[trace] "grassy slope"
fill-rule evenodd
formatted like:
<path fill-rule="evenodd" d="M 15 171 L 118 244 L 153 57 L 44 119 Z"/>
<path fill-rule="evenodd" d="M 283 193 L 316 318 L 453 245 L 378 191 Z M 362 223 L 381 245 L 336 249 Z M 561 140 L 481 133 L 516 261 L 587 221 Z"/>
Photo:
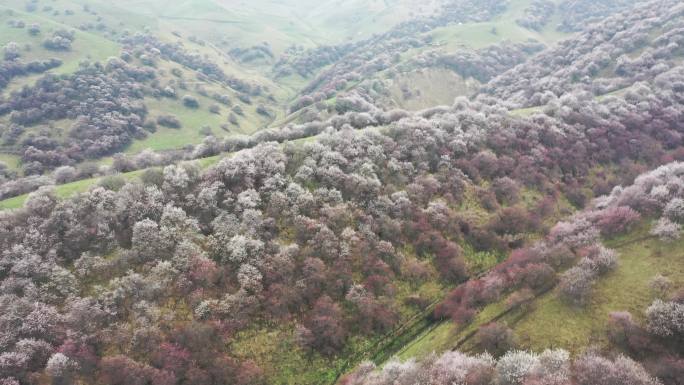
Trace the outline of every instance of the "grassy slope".
<path fill-rule="evenodd" d="M 450 105 L 457 96 L 468 95 L 477 89 L 479 85 L 477 81 L 470 79 L 465 80 L 460 76 L 451 71 L 441 68 L 429 68 L 413 71 L 399 75 L 390 88 L 391 98 L 400 108 L 414 111 L 423 109 L 438 105 Z M 402 89 L 409 89 L 413 95 L 404 99 Z"/>
<path fill-rule="evenodd" d="M 2 162 L 6 164 L 9 169 L 13 169 L 14 170 L 18 168 L 20 164 L 20 157 L 16 155 L 15 155 L 0 153 L 0 162 Z"/>
<path fill-rule="evenodd" d="M 57 58 L 63 61 L 62 66 L 52 70 L 53 73 L 69 73 L 76 70 L 80 61 L 87 59 L 94 61 L 103 61 L 112 56 L 117 56 L 121 50 L 118 44 L 90 33 L 76 30 L 75 40 L 70 51 L 49 51 L 42 46 L 43 40 L 57 30 L 66 28 L 71 29 L 64 25 L 38 14 L 23 12 L 5 7 L 0 2 L 0 34 L 3 42 L 15 41 L 21 45 L 30 44 L 30 51 L 22 51 L 21 60 L 28 61 L 40 59 Z M 8 21 L 13 19 L 22 20 L 28 25 L 35 23 L 41 24 L 41 33 L 37 36 L 30 36 L 26 28 L 13 28 L 8 25 Z M 25 84 L 29 84 L 28 80 L 34 79 L 41 75 L 30 77 L 16 78 L 10 83 L 9 90 L 18 88 Z"/>
<path fill-rule="evenodd" d="M 655 297 L 648 286 L 650 280 L 659 273 L 671 279 L 678 289 L 684 285 L 684 239 L 671 243 L 666 243 L 654 238 L 646 239 L 651 223 L 644 222 L 641 227 L 624 236 L 604 242 L 609 247 L 617 248 L 620 255 L 620 265 L 616 271 L 600 279 L 593 289 L 591 302 L 584 308 L 576 308 L 566 304 L 559 299 L 557 290 L 553 290 L 536 299 L 528 306 L 508 314 L 499 320 L 513 328 L 520 348 L 539 351 L 549 348 L 563 348 L 577 354 L 590 347 L 608 348 L 606 332 L 608 316 L 611 311 L 629 311 L 638 319 L 643 320 L 643 312 Z M 506 310 L 506 299 L 482 308 L 471 324 L 461 327 L 451 322 L 441 323 L 406 346 L 398 355 L 399 359 L 422 358 L 433 352 L 439 353 L 456 347 L 457 343 L 480 326 L 489 322 Z M 474 348 L 471 340 L 467 340 L 458 348 L 467 351 Z"/>
<path fill-rule="evenodd" d="M 605 331 L 607 326 L 608 314 L 613 311 L 629 311 L 638 319 L 643 319 L 643 313 L 655 297 L 648 286 L 650 280 L 657 274 L 661 274 L 671 279 L 677 288 L 684 286 L 684 239 L 671 243 L 666 243 L 654 238 L 638 241 L 648 234 L 650 226 L 646 225 L 624 237 L 606 242 L 608 247 L 617 247 L 620 254 L 620 266 L 616 271 L 598 281 L 594 288 L 591 301 L 586 308 L 579 309 L 566 305 L 558 299 L 557 293 L 551 292 L 536 301 L 532 310 L 514 325 L 514 330 L 523 346 L 530 349 L 539 350 L 552 347 L 561 347 L 577 353 L 592 345 L 606 347 L 608 343 Z M 629 241 L 633 242 L 621 247 L 619 245 Z"/>
<path fill-rule="evenodd" d="M 386 80 L 389 84 L 389 94 L 383 102 L 389 107 L 417 110 L 438 105 L 450 105 L 456 96 L 470 96 L 480 85 L 473 78 L 465 79 L 449 70 L 437 68 L 419 69 L 401 73 L 391 78 L 387 75 L 389 71 L 404 66 L 406 62 L 427 51 L 437 51 L 447 53 L 467 48 L 478 49 L 506 41 L 515 42 L 523 42 L 533 39 L 550 46 L 571 34 L 559 32 L 555 29 L 560 17 L 556 14 L 542 30 L 536 32 L 520 26 L 514 21 L 523 16 L 525 8 L 531 4 L 533 0 L 511 0 L 505 12 L 488 22 L 477 23 L 451 24 L 426 33 L 432 38 L 432 45 L 415 49 L 410 49 L 402 54 L 400 62 L 374 76 Z M 401 88 L 405 88 L 414 93 L 412 97 L 405 99 Z M 521 115 L 528 114 L 528 111 L 520 111 Z"/>
<path fill-rule="evenodd" d="M 502 41 L 523 42 L 529 39 L 534 39 L 546 44 L 552 44 L 570 35 L 555 30 L 558 18 L 558 14 L 540 31 L 533 31 L 520 26 L 514 21 L 524 15 L 524 9 L 531 4 L 533 0 L 514 0 L 509 2 L 509 7 L 505 12 L 488 22 L 476 23 L 456 24 L 436 29 L 432 34 L 435 42 L 445 44 L 446 49 L 451 50 L 466 46 L 473 48 L 482 48 Z"/>
<path fill-rule="evenodd" d="M 52 10 L 46 12 L 39 3 L 39 9 L 34 13 L 21 12 L 25 3 L 15 0 L 0 0 L 0 4 L 11 5 L 14 9 L 0 7 L 0 35 L 22 44 L 29 43 L 32 49 L 21 56 L 26 60 L 56 57 L 64 61 L 63 65 L 51 72 L 68 73 L 77 69 L 79 61 L 86 59 L 101 61 L 119 54 L 120 46 L 111 40 L 115 38 L 107 33 L 98 31 L 88 32 L 78 31 L 72 50 L 67 52 L 52 52 L 43 48 L 41 43 L 51 32 L 58 29 L 76 27 L 83 23 L 95 23 L 97 16 L 84 12 L 83 4 L 89 4 L 92 10 L 103 16 L 102 22 L 111 28 L 122 31 L 116 26 L 121 23 L 133 31 L 140 30 L 146 26 L 164 33 L 159 27 L 157 20 L 100 1 L 66 0 L 56 0 L 50 3 Z M 179 90 L 179 96 L 188 94 L 197 97 L 202 105 L 200 109 L 192 110 L 182 107 L 180 101 L 147 99 L 151 117 L 166 114 L 177 114 L 184 126 L 179 130 L 171 130 L 162 128 L 156 133 L 149 135 L 145 140 L 136 142 L 127 149 L 127 153 L 135 153 L 145 148 L 160 150 L 180 148 L 185 145 L 200 143 L 205 136 L 198 131 L 203 125 L 211 126 L 213 135 L 221 137 L 236 133 L 242 134 L 251 133 L 268 125 L 273 120 L 258 115 L 255 110 L 257 104 L 265 104 L 273 113 L 281 114 L 286 104 L 278 105 L 261 98 L 255 98 L 253 106 L 243 105 L 245 117 L 239 117 L 240 125 L 230 127 L 228 131 L 221 130 L 220 125 L 226 124 L 230 109 L 221 105 L 221 114 L 217 115 L 207 111 L 208 106 L 217 103 L 197 93 L 194 88 L 194 84 L 199 84 L 208 91 L 228 95 L 237 104 L 236 92 L 224 86 L 197 80 L 193 70 L 183 69 L 185 79 L 190 85 L 187 91 Z M 236 76 L 267 86 L 269 91 L 277 98 L 292 98 L 292 91 L 285 90 L 267 81 L 253 72 L 237 71 L 232 63 L 221 62 L 228 73 L 239 72 Z M 6 22 L 11 19 L 19 19 L 25 21 L 27 25 L 39 22 L 43 30 L 39 36 L 31 37 L 25 29 L 10 28 Z M 25 85 L 31 84 L 42 75 L 16 78 L 5 91 L 8 93 Z M 177 64 L 161 60 L 157 66 L 167 74 L 161 76 L 160 81 L 164 84 L 173 78 L 169 73 L 171 68 L 183 68 Z M 211 53 L 212 49 L 183 41 L 190 50 L 197 50 Z M 72 10 L 73 15 L 67 15 L 64 10 Z M 177 39 L 167 30 L 169 38 Z M 57 16 L 53 11 L 60 11 Z"/>

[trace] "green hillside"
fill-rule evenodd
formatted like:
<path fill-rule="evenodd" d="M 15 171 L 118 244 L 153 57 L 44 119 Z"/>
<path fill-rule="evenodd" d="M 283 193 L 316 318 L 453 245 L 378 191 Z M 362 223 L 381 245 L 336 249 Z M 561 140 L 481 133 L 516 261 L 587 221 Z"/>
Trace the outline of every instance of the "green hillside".
<path fill-rule="evenodd" d="M 627 234 L 605 241 L 606 246 L 616 249 L 619 254 L 619 266 L 606 277 L 600 278 L 592 290 L 590 303 L 586 307 L 578 308 L 561 301 L 556 289 L 547 292 L 511 312 L 506 298 L 484 307 L 467 326 L 462 327 L 450 321 L 438 323 L 409 343 L 397 354 L 401 360 L 426 358 L 429 354 L 455 349 L 467 352 L 476 352 L 473 334 L 479 327 L 494 321 L 505 324 L 513 330 L 516 343 L 519 348 L 535 351 L 563 348 L 578 356 L 591 346 L 605 350 L 611 348 L 607 336 L 609 313 L 619 311 L 628 311 L 642 321 L 645 310 L 658 295 L 648 285 L 657 274 L 668 278 L 673 282 L 672 293 L 684 286 L 684 240 L 667 243 L 649 235 L 650 221 L 644 221 L 638 228 Z"/>
<path fill-rule="evenodd" d="M 180 42 L 187 51 L 203 56 L 219 65 L 227 74 L 263 87 L 265 93 L 250 106 L 242 106 L 245 116 L 238 116 L 239 124 L 229 124 L 230 107 L 222 107 L 218 114 L 208 112 L 208 107 L 216 103 L 203 95 L 214 93 L 225 94 L 236 101 L 237 93 L 225 86 L 197 79 L 195 71 L 164 60 L 158 62 L 159 79 L 162 84 L 175 81 L 170 74 L 171 69 L 181 70 L 183 78 L 190 86 L 178 96 L 189 95 L 199 99 L 201 108 L 194 110 L 183 108 L 178 100 L 146 98 L 145 102 L 152 118 L 162 115 L 175 114 L 183 124 L 180 130 L 161 128 L 126 148 L 127 153 L 136 153 L 146 148 L 157 150 L 177 149 L 189 144 L 199 144 L 207 134 L 222 138 L 236 134 L 250 134 L 262 128 L 289 122 L 300 122 L 299 115 L 289 116 L 289 106 L 309 80 L 296 75 L 279 78 L 272 75 L 270 67 L 287 48 L 294 46 L 309 48 L 324 44 L 335 44 L 363 39 L 375 33 L 380 33 L 403 21 L 432 14 L 443 4 L 437 0 L 421 3 L 417 8 L 413 2 L 403 0 L 362 2 L 354 0 L 307 1 L 304 5 L 297 1 L 278 2 L 266 0 L 237 3 L 215 0 L 169 2 L 156 0 L 142 1 L 125 0 L 113 3 L 101 0 L 58 0 L 32 3 L 31 9 L 24 0 L 0 0 L 0 34 L 7 40 L 30 46 L 21 53 L 24 61 L 57 57 L 64 63 L 50 72 L 61 74 L 74 72 L 82 60 L 103 62 L 120 54 L 122 46 L 117 42 L 122 36 L 146 31 L 169 43 Z M 479 86 L 474 79 L 465 79 L 449 70 L 434 68 L 406 68 L 406 61 L 402 60 L 376 76 L 387 83 L 387 95 L 378 101 L 389 107 L 416 110 L 437 105 L 448 105 L 457 96 L 472 94 Z M 551 23 L 541 32 L 533 32 L 514 23 L 531 0 L 516 0 L 509 3 L 507 10 L 490 22 L 450 25 L 424 33 L 436 43 L 401 55 L 407 60 L 423 52 L 434 50 L 449 52 L 465 47 L 481 48 L 507 40 L 517 42 L 535 39 L 550 44 L 566 35 L 557 33 Z M 232 48 L 247 48 L 265 44 L 273 51 L 272 63 L 241 63 L 229 54 Z M 47 51 L 41 42 L 54 31 L 67 28 L 77 33 L 70 51 Z M 33 84 L 41 75 L 13 78 L 3 93 L 8 95 L 24 86 Z M 41 33 L 31 37 L 24 28 L 13 28 L 7 23 L 13 19 L 22 20 L 26 25 L 41 24 Z M 262 116 L 255 111 L 256 105 L 265 105 L 270 111 L 271 117 Z M 404 66 L 397 76 L 389 80 L 388 71 Z M 67 131 L 72 123 L 62 122 L 60 128 Z M 0 124 L 9 122 L 0 117 Z"/>

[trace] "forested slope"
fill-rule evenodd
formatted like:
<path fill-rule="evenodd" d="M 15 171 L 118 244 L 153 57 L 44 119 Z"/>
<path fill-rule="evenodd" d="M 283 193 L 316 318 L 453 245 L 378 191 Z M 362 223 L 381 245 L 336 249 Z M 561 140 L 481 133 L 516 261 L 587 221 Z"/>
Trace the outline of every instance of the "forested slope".
<path fill-rule="evenodd" d="M 390 335 L 426 313 L 428 322 L 450 319 L 464 327 L 509 294 L 518 305 L 545 295 L 560 296 L 573 307 L 589 303 L 592 285 L 614 272 L 619 257 L 605 246 L 663 216 L 654 229 L 655 235 L 676 238 L 680 233 L 681 164 L 676 163 L 637 179 L 637 175 L 684 157 L 684 67 L 681 60 L 682 8 L 674 0 L 658 0 L 644 3 L 616 2 L 611 12 L 586 6 L 586 2 L 558 3 L 569 19 L 562 29 L 584 31 L 548 49 L 534 42 L 498 45 L 445 55 L 430 52 L 400 62 L 447 68 L 485 84 L 478 95 L 457 97 L 454 103 L 413 112 L 387 109 L 348 84 L 337 87 L 338 79 L 360 68 L 359 79 L 375 76 L 376 67 L 358 67 L 365 56 L 386 52 L 412 53 L 410 36 L 427 24 L 428 31 L 465 23 L 494 22 L 509 9 L 503 2 L 444 2 L 440 12 L 398 24 L 387 33 L 355 42 L 310 79 L 301 96 L 332 107 L 308 122 L 281 125 L 246 137 L 210 138 L 173 156 L 150 152 L 113 158 L 113 167 L 122 171 L 141 169 L 133 179 L 103 178 L 89 191 L 59 198 L 49 186 L 30 193 L 23 208 L 0 212 L 0 380 L 2 384 L 332 384 Z M 203 109 L 208 98 L 218 102 L 220 114 L 250 104 L 259 116 L 257 101 L 269 100 L 269 91 L 231 74 L 209 56 L 198 56 L 147 32 L 117 38 L 125 53 L 119 58 L 84 64 L 74 73 L 45 75 L 1 102 L 0 112 L 16 126 L 35 127 L 73 118 L 70 135 L 53 137 L 55 130 L 17 142 L 44 168 L 73 164 L 89 153 L 101 157 L 177 125 L 180 118 L 160 113 L 178 108 Z M 496 324 L 478 334 L 473 351 L 492 341 L 501 358 L 450 353 L 415 364 L 390 363 L 373 373 L 367 364 L 342 380 L 348 383 L 450 383 L 468 377 L 467 383 L 546 384 L 566 384 L 569 378 L 586 385 L 611 383 L 676 384 L 681 352 L 662 337 L 681 338 L 680 324 L 666 322 L 670 314 L 680 315 L 679 299 L 663 298 L 651 310 L 653 324 L 640 324 L 624 314 L 615 317 L 628 337 L 622 351 L 645 364 L 646 369 L 629 358 L 601 358 L 598 351 L 570 359 L 563 351 L 505 353 L 508 330 Z M 179 93 L 189 73 L 206 84 L 230 91 L 230 96 Z M 620 69 L 596 63 L 591 52 L 601 49 L 622 58 Z M 529 339 L 527 348 L 546 348 L 545 337 L 531 334 L 523 319 L 519 325 Z M 215 156 L 223 151 L 235 154 L 199 162 L 174 163 L 176 159 Z M 628 8 L 588 28 L 576 20 L 606 16 Z M 55 44 L 67 44 L 69 32 L 52 36 Z M 515 23 L 524 29 L 551 23 L 542 21 Z M 520 3 L 528 16 L 545 8 Z M 640 355 L 661 359 L 657 367 Z M 590 203 L 592 198 L 607 194 L 611 197 Z"/>

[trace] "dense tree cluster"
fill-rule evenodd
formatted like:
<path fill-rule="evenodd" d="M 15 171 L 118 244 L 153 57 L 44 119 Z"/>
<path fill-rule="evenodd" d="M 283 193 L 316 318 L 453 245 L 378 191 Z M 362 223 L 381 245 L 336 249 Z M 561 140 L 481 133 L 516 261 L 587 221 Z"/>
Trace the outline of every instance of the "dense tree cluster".
<path fill-rule="evenodd" d="M 593 284 L 600 276 L 608 273 L 616 268 L 618 263 L 616 252 L 601 246 L 594 246 L 586 252 L 588 254 L 583 257 L 577 265 L 563 273 L 560 280 L 559 291 L 563 299 L 575 305 L 583 305 L 588 302 L 591 289 Z"/>
<path fill-rule="evenodd" d="M 550 19 L 556 10 L 556 5 L 553 1 L 547 0 L 535 0 L 526 8 L 525 8 L 523 17 L 517 20 L 516 23 L 526 28 L 539 31 L 540 30 L 547 25 Z"/>
<path fill-rule="evenodd" d="M 490 20 L 494 17 L 504 12 L 507 8 L 507 2 L 498 0 L 483 0 L 479 1 L 467 0 L 446 0 L 441 6 L 434 16 L 428 17 L 427 20 L 418 20 L 405 23 L 407 24 L 427 22 L 431 27 L 442 26 L 451 23 L 463 23 L 471 21 L 476 22 L 482 22 Z M 401 30 L 403 26 L 400 26 L 396 29 Z"/>
<path fill-rule="evenodd" d="M 284 77 L 296 73 L 303 77 L 307 77 L 313 75 L 319 69 L 336 62 L 356 48 L 359 43 L 352 42 L 338 45 L 326 45 L 317 47 L 307 50 L 298 50 L 297 47 L 289 47 L 274 66 L 274 71 L 278 77 Z"/>
<path fill-rule="evenodd" d="M 274 59 L 274 54 L 270 46 L 266 42 L 265 44 L 257 45 L 251 47 L 245 48 L 235 48 L 230 50 L 229 53 L 232 57 L 238 60 L 243 63 L 250 63 L 256 61 L 265 61 L 267 62 Z"/>
<path fill-rule="evenodd" d="M 41 32 L 41 28 L 40 24 L 36 23 L 32 23 L 28 28 L 27 30 L 30 35 L 33 36 L 38 36 Z"/>
<path fill-rule="evenodd" d="M 167 43 L 160 40 L 153 35 L 137 33 L 131 36 L 122 37 L 121 42 L 124 46 L 138 57 L 146 60 L 152 63 L 154 56 L 159 56 L 163 58 L 183 65 L 197 71 L 210 79 L 224 83 L 237 91 L 247 94 L 258 95 L 261 91 L 260 87 L 225 73 L 218 65 L 200 54 L 188 52 L 180 42 L 176 43 Z"/>
<path fill-rule="evenodd" d="M 58 30 L 53 33 L 51 37 L 46 39 L 43 43 L 43 45 L 46 49 L 54 51 L 69 51 L 75 38 L 75 32 L 67 30 Z"/>
<path fill-rule="evenodd" d="M 48 176 L 40 175 L 33 175 L 17 179 L 9 178 L 3 178 L 2 183 L 0 186 L 0 200 L 34 191 L 43 186 L 53 184 L 54 180 Z"/>
<path fill-rule="evenodd" d="M 684 5 L 675 0 L 657 0 L 648 2 L 625 13 L 610 17 L 582 32 L 578 38 L 566 40 L 536 56 L 526 63 L 497 77 L 483 87 L 482 93 L 508 101 L 515 107 L 526 107 L 546 104 L 551 99 L 579 89 L 599 95 L 622 89 L 665 72 L 679 64 L 676 59 L 682 55 L 682 28 L 684 24 Z"/>
<path fill-rule="evenodd" d="M 7 60 L 0 62 L 0 89 L 5 88 L 13 78 L 23 76 L 34 74 L 39 74 L 58 67 L 62 64 L 62 61 L 58 59 L 52 58 L 53 59 L 30 61 L 32 62 L 25 63 L 19 60 Z"/>
<path fill-rule="evenodd" d="M 657 385 L 661 383 L 654 378 L 638 363 L 625 356 L 618 356 L 613 360 L 590 352 L 571 361 L 568 351 L 558 349 L 545 351 L 539 354 L 522 351 L 509 351 L 497 360 L 488 354 L 472 356 L 456 351 L 452 351 L 417 362 L 411 360 L 403 362 L 392 361 L 377 370 L 372 363 L 364 364 L 352 374 L 345 377 L 341 383 L 345 385 L 406 385 L 421 384 L 440 385 L 463 384 L 490 385 L 521 385 L 534 384 L 557 385 L 618 385 L 622 384 L 643 385 Z"/>
<path fill-rule="evenodd" d="M 640 0 L 602 0 L 598 1 L 592 0 L 564 0 L 558 6 L 558 10 L 562 17 L 562 21 L 558 28 L 559 30 L 568 32 L 571 31 L 579 31 L 585 28 L 587 25 L 604 19 L 605 17 L 629 8 L 638 3 Z"/>
<path fill-rule="evenodd" d="M 535 41 L 523 43 L 503 43 L 476 50 L 466 49 L 460 49 L 451 53 L 445 53 L 438 51 L 430 51 L 415 58 L 409 65 L 415 62 L 420 68 L 429 67 L 442 67 L 450 69 L 465 78 L 471 77 L 485 83 L 500 74 L 526 61 L 528 57 L 544 49 L 544 45 Z"/>
<path fill-rule="evenodd" d="M 573 305 L 585 305 L 590 297 L 592 285 L 599 277 L 608 273 L 618 266 L 617 252 L 601 246 L 600 235 L 610 237 L 629 231 L 641 218 L 641 213 L 651 216 L 660 212 L 661 219 L 655 221 L 656 234 L 667 239 L 679 238 L 679 228 L 675 231 L 671 230 L 665 235 L 657 234 L 664 220 L 680 225 L 682 218 L 677 214 L 684 211 L 679 204 L 684 193 L 683 163 L 674 162 L 638 177 L 632 185 L 626 188 L 616 187 L 611 194 L 595 199 L 592 208 L 575 215 L 570 220 L 560 222 L 551 229 L 547 239 L 531 248 L 516 250 L 507 261 L 499 265 L 482 278 L 470 281 L 456 288 L 436 310 L 436 315 L 441 317 L 448 316 L 459 322 L 468 322 L 478 308 L 499 298 L 503 293 L 526 289 L 538 290 L 548 286 L 532 285 L 539 280 L 527 281 L 530 270 L 546 270 L 546 277 L 541 282 L 546 284 L 555 282 L 555 270 L 560 272 L 570 261 L 579 260 L 578 264 L 559 275 L 559 294 Z M 542 263 L 542 269 L 537 265 Z"/>
<path fill-rule="evenodd" d="M 582 305 L 588 302 L 592 285 L 601 276 L 615 269 L 618 263 L 616 252 L 601 246 L 599 239 L 601 234 L 610 237 L 630 230 L 631 226 L 640 220 L 641 214 L 663 216 L 655 221 L 657 228 L 664 219 L 676 223 L 682 195 L 684 191 L 684 164 L 675 162 L 641 175 L 628 187 L 616 187 L 611 194 L 595 199 L 592 207 L 553 227 L 546 239 L 530 248 L 513 251 L 508 260 L 498 265 L 482 278 L 470 281 L 456 288 L 436 310 L 436 316 L 449 316 L 458 322 L 468 322 L 479 308 L 500 298 L 502 294 L 518 290 L 519 295 L 509 297 L 525 299 L 522 293 L 546 287 L 554 282 L 554 269 L 559 272 L 559 294 L 573 305 Z M 640 358 L 649 357 L 648 368 L 667 384 L 676 384 L 681 373 L 682 360 L 675 357 L 681 353 L 681 342 L 684 337 L 684 310 L 681 294 L 677 294 L 668 301 L 657 299 L 646 311 L 647 327 L 638 326 L 629 313 L 619 312 L 611 314 L 609 336 L 614 343 Z M 512 337 L 504 325 L 493 324 L 482 327 L 476 336 L 479 346 L 496 355 L 513 346 Z M 656 276 L 651 285 L 660 296 L 666 296 L 672 283 L 665 277 Z M 546 267 L 546 276 L 535 273 L 530 275 L 529 271 L 541 271 L 539 263 Z M 577 260 L 576 266 L 566 270 L 567 264 Z M 509 299 L 511 307 L 520 303 Z M 542 282 L 537 287 L 529 283 Z M 668 239 L 675 236 L 668 233 Z"/>
<path fill-rule="evenodd" d="M 0 102 L 0 115 L 8 115 L 11 122 L 21 128 L 64 119 L 73 119 L 74 123 L 67 133 L 68 140 L 60 140 L 47 136 L 27 136 L 21 143 L 23 153 L 22 160 L 26 167 L 36 172 L 89 158 L 94 158 L 113 153 L 131 142 L 133 138 L 142 138 L 147 135 L 143 125 L 147 112 L 142 100 L 146 89 L 143 83 L 154 78 L 156 74 L 152 70 L 130 66 L 118 59 L 113 59 L 105 66 L 98 63 L 86 64 L 73 74 L 61 76 L 47 75 L 37 81 L 35 85 L 12 93 L 7 100 Z"/>
<path fill-rule="evenodd" d="M 628 206 L 646 214 L 657 218 L 654 224 L 652 233 L 664 240 L 677 239 L 680 235 L 681 226 L 684 222 L 684 164 L 676 162 L 665 165 L 638 177 L 633 184 L 627 187 L 617 187 L 607 196 L 600 198 L 596 205 L 604 210 L 611 210 L 615 212 L 615 208 Z"/>
<path fill-rule="evenodd" d="M 9 61 L 15 60 L 21 56 L 19 45 L 15 42 L 10 42 L 3 46 L 3 54 L 4 60 Z"/>
<path fill-rule="evenodd" d="M 647 310 L 646 313 L 648 320 L 648 330 L 655 335 L 662 337 L 671 337 L 677 340 L 682 341 L 684 337 L 684 304 L 673 301 L 665 302 L 657 299 Z"/>

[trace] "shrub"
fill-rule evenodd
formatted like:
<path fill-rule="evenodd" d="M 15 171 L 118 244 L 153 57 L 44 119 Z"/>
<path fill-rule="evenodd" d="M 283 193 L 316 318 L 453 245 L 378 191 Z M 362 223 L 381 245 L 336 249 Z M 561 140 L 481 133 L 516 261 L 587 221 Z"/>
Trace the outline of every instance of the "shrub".
<path fill-rule="evenodd" d="M 537 356 L 527 352 L 514 350 L 516 351 L 510 351 L 500 358 L 496 366 L 498 374 L 498 384 L 503 385 L 522 385 L 527 376 L 535 367 L 539 361 Z"/>
<path fill-rule="evenodd" d="M 36 36 L 40 34 L 41 30 L 40 25 L 36 23 L 34 23 L 29 26 L 28 31 L 31 36 Z"/>
<path fill-rule="evenodd" d="M 550 265 L 543 263 L 531 263 L 524 267 L 519 274 L 522 284 L 527 287 L 534 290 L 539 291 L 543 290 L 551 286 L 555 282 L 556 274 L 554 270 Z"/>
<path fill-rule="evenodd" d="M 123 177 L 116 175 L 111 176 L 107 176 L 101 179 L 98 183 L 99 186 L 103 187 L 108 190 L 117 191 L 123 187 L 127 183 Z"/>
<path fill-rule="evenodd" d="M 611 342 L 636 354 L 644 355 L 651 351 L 651 338 L 633 319 L 632 315 L 628 312 L 611 312 L 609 315 L 608 328 L 607 333 Z"/>
<path fill-rule="evenodd" d="M 556 244 L 564 244 L 571 248 L 575 248 L 592 244 L 596 242 L 599 238 L 600 233 L 596 227 L 590 222 L 583 218 L 574 218 L 568 222 L 560 222 L 551 229 L 549 237 L 552 242 Z"/>
<path fill-rule="evenodd" d="M 591 289 L 594 283 L 596 276 L 596 272 L 592 270 L 577 266 L 570 269 L 561 276 L 559 287 L 561 297 L 568 302 L 575 305 L 584 305 L 588 301 Z"/>
<path fill-rule="evenodd" d="M 479 347 L 483 350 L 497 356 L 503 355 L 507 351 L 515 346 L 513 331 L 505 325 L 494 322 L 480 327 L 476 335 L 476 340 Z"/>
<path fill-rule="evenodd" d="M 145 170 L 141 176 L 141 180 L 144 184 L 149 185 L 154 185 L 158 187 L 161 187 L 164 181 L 163 172 L 157 168 L 150 168 Z"/>
<path fill-rule="evenodd" d="M 664 215 L 669 219 L 674 222 L 679 223 L 684 223 L 684 199 L 678 198 L 674 198 L 667 204 L 664 210 Z"/>
<path fill-rule="evenodd" d="M 189 108 L 190 108 L 194 109 L 199 108 L 200 104 L 198 99 L 190 95 L 186 95 L 182 97 L 182 99 L 183 105 Z"/>
<path fill-rule="evenodd" d="M 69 182 L 75 180 L 77 173 L 76 168 L 69 166 L 62 166 L 55 170 L 53 175 L 56 183 L 61 184 Z"/>
<path fill-rule="evenodd" d="M 256 109 L 257 114 L 261 115 L 270 119 L 271 115 L 267 108 L 261 104 L 257 106 Z"/>
<path fill-rule="evenodd" d="M 46 49 L 56 51 L 67 51 L 71 49 L 72 43 L 75 38 L 75 33 L 72 31 L 63 30 L 59 30 L 54 32 L 52 36 L 44 41 L 43 45 Z"/>
<path fill-rule="evenodd" d="M 229 115 L 228 120 L 230 123 L 236 126 L 239 126 L 239 122 L 236 114 L 232 112 Z"/>
<path fill-rule="evenodd" d="M 53 383 L 58 384 L 70 384 L 72 375 L 78 367 L 78 364 L 62 353 L 55 353 L 48 361 L 46 367 L 46 371 L 53 379 Z"/>
<path fill-rule="evenodd" d="M 673 241 L 679 239 L 681 235 L 682 229 L 680 224 L 672 221 L 668 218 L 664 217 L 658 220 L 651 230 L 649 234 L 656 236 L 661 240 L 667 242 Z"/>
<path fill-rule="evenodd" d="M 4 57 L 5 60 L 10 61 L 16 59 L 20 57 L 20 49 L 18 44 L 14 42 L 9 42 L 3 47 Z"/>
<path fill-rule="evenodd" d="M 512 179 L 508 177 L 502 177 L 495 180 L 492 185 L 492 191 L 494 192 L 499 203 L 504 204 L 514 204 L 518 202 L 519 196 L 519 192 L 520 188 L 518 183 Z"/>
<path fill-rule="evenodd" d="M 342 312 L 340 307 L 336 304 L 327 296 L 323 296 L 317 300 L 306 323 L 304 328 L 300 328 L 298 332 L 301 342 L 310 347 L 315 349 L 324 354 L 331 355 L 337 352 L 343 345 L 345 339 L 346 333 L 342 325 Z"/>
<path fill-rule="evenodd" d="M 684 336 L 684 304 L 673 302 L 665 302 L 657 298 L 649 307 L 646 311 L 647 323 L 648 331 L 660 337 L 676 337 L 680 338 Z"/>
<path fill-rule="evenodd" d="M 618 206 L 605 209 L 597 213 L 597 218 L 595 223 L 603 236 L 612 236 L 627 232 L 634 224 L 640 220 L 641 216 L 639 213 L 629 207 L 623 206 Z"/>
<path fill-rule="evenodd" d="M 668 278 L 660 274 L 658 274 L 652 278 L 649 283 L 649 287 L 657 296 L 663 297 L 671 290 L 673 286 L 673 282 Z"/>
<path fill-rule="evenodd" d="M 581 260 L 578 266 L 593 271 L 600 276 L 616 269 L 618 265 L 617 253 L 613 249 L 608 249 L 601 245 L 595 245 L 590 249 L 589 254 Z"/>
<path fill-rule="evenodd" d="M 157 124 L 164 127 L 171 128 L 175 128 L 177 129 L 182 127 L 180 120 L 176 117 L 172 115 L 161 115 L 157 117 Z"/>
<path fill-rule="evenodd" d="M 500 235 L 509 234 L 514 235 L 534 231 L 540 227 L 539 219 L 523 208 L 515 206 L 513 207 L 507 207 L 500 211 L 500 212 L 496 218 L 490 222 L 489 226 L 491 230 Z"/>

